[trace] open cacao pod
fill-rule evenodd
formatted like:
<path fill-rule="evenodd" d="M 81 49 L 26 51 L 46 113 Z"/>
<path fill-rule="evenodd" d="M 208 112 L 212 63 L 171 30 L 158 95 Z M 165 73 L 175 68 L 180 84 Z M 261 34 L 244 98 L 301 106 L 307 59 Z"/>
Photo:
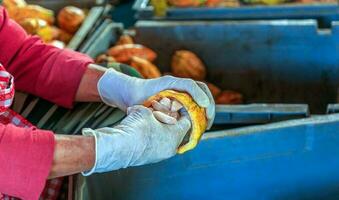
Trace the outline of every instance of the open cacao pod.
<path fill-rule="evenodd" d="M 172 90 L 165 90 L 151 97 L 147 100 L 144 102 L 144 106 L 149 107 L 153 106 L 152 105 L 152 100 L 158 101 L 166 97 L 170 99 L 173 99 L 181 103 L 186 110 L 191 120 L 191 131 L 189 137 L 189 141 L 178 148 L 177 153 L 181 154 L 196 147 L 196 146 L 201 138 L 202 135 L 205 131 L 207 127 L 207 121 L 205 108 L 200 107 L 193 99 L 189 94 L 183 92 L 179 92 Z"/>

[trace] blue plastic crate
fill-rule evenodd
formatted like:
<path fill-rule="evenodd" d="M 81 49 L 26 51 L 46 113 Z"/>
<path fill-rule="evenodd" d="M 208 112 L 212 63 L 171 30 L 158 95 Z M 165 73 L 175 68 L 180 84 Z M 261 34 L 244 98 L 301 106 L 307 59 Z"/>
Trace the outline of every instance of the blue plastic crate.
<path fill-rule="evenodd" d="M 309 31 L 316 28 L 314 21 L 293 22 L 287 21 L 262 21 L 258 22 L 244 22 L 240 23 L 230 22 L 220 22 L 216 23 L 198 22 L 194 23 L 184 22 L 163 23 L 143 22 L 138 23 L 136 37 L 137 42 L 144 44 L 156 50 L 159 54 L 158 65 L 164 71 L 168 70 L 168 64 L 175 49 L 182 48 L 193 50 L 201 56 L 207 64 L 210 75 L 209 80 L 227 89 L 233 89 L 241 91 L 247 98 L 247 102 L 252 104 L 231 106 L 217 105 L 215 125 L 237 125 L 267 123 L 292 119 L 309 117 L 310 112 L 307 104 L 311 105 L 315 113 L 325 113 L 327 104 L 336 102 L 336 88 L 338 84 L 335 78 L 338 74 L 338 67 L 335 52 L 335 45 L 331 46 L 332 37 L 335 31 L 329 32 L 324 39 L 328 43 L 322 43 L 326 46 L 319 46 L 319 51 L 323 48 L 332 54 L 319 56 L 319 62 L 312 68 L 310 76 L 314 76 L 318 79 L 311 80 L 301 79 L 304 75 L 303 71 L 299 72 L 297 68 L 304 69 L 309 67 L 302 65 L 298 66 L 292 62 L 288 64 L 280 63 L 280 58 L 287 59 L 292 54 L 283 54 L 284 46 L 291 46 L 291 50 L 298 51 L 306 45 L 312 46 L 312 40 L 302 40 L 299 45 L 293 46 L 294 41 L 290 39 L 292 34 L 299 31 L 304 36 L 296 35 L 296 39 L 303 37 L 324 37 L 316 31 Z M 92 40 L 88 40 L 88 48 L 85 52 L 94 57 L 103 52 L 116 40 L 123 31 L 121 24 L 108 24 L 104 23 L 97 31 L 98 35 L 94 34 Z M 239 35 L 233 39 L 237 40 L 250 30 L 254 33 L 253 40 L 247 40 L 236 44 L 242 46 L 247 42 L 247 47 L 258 46 L 258 52 L 248 54 L 244 49 L 234 46 L 228 48 L 220 49 L 226 44 L 230 44 L 227 38 L 222 38 L 223 34 L 231 36 L 234 31 Z M 250 59 L 251 65 L 243 65 L 242 57 L 220 57 L 216 60 L 213 54 L 223 52 L 231 52 L 232 48 Z M 272 43 L 272 47 L 266 50 L 264 46 L 257 45 L 264 40 L 271 40 L 266 37 L 277 37 L 278 32 L 281 37 L 289 38 L 286 42 Z M 325 74 L 321 71 L 333 67 L 333 82 L 324 82 L 321 76 L 317 77 L 317 73 Z M 299 63 L 303 62 L 308 63 L 315 57 L 305 57 L 295 58 L 294 62 Z M 207 36 L 202 30 L 211 32 L 216 29 L 214 39 Z M 267 59 L 255 59 L 256 56 L 265 56 L 261 54 L 268 54 Z M 295 82 L 303 87 L 292 91 Z M 224 68 L 226 62 L 233 63 L 233 67 Z M 293 87 L 279 85 L 283 81 Z M 260 88 L 256 88 L 257 82 L 264 83 Z M 299 73 L 287 74 L 291 69 Z M 255 79 L 249 77 L 263 73 Z M 207 40 L 199 40 L 194 37 L 207 38 Z M 269 33 L 271 29 L 276 30 L 270 36 Z M 269 53 L 272 49 L 276 51 L 274 55 Z M 274 74 L 262 72 L 267 69 Z M 159 38 L 160 42 L 150 38 Z M 319 98 L 314 98 L 315 94 L 319 94 Z M 193 33 L 201 36 L 194 36 L 189 33 Z M 222 78 L 227 73 L 227 79 Z M 261 67 L 268 64 L 270 67 Z M 277 89 L 272 91 L 271 86 Z M 236 87 L 231 87 L 233 82 Z M 330 88 L 322 88 L 323 85 Z M 285 28 L 293 31 L 288 32 Z"/>
<path fill-rule="evenodd" d="M 207 65 L 209 80 L 220 86 L 242 92 L 250 103 L 281 103 L 279 104 L 255 104 L 232 106 L 217 106 L 216 123 L 224 124 L 235 123 L 266 123 L 288 116 L 283 122 L 258 125 L 206 133 L 196 149 L 163 162 L 145 166 L 130 168 L 109 173 L 99 174 L 88 177 L 78 177 L 75 195 L 77 199 L 208 199 L 338 199 L 339 163 L 337 156 L 339 152 L 339 114 L 309 116 L 308 104 L 312 113 L 326 113 L 326 106 L 335 111 L 336 106 L 327 104 L 336 103 L 339 84 L 339 22 L 332 22 L 332 29 L 318 29 L 317 22 L 313 20 L 300 21 L 210 22 L 139 22 L 136 27 L 136 42 L 146 45 L 158 52 L 157 64 L 163 70 L 169 70 L 170 59 L 174 51 L 180 49 L 188 49 L 197 53 Z M 122 30 L 120 25 L 111 25 L 106 27 L 86 52 L 94 57 L 106 50 L 110 42 L 114 43 Z M 286 120 L 290 118 L 307 117 L 303 119 Z M 290 103 L 303 103 L 300 105 L 290 105 Z"/>
<path fill-rule="evenodd" d="M 326 113 L 327 104 L 336 103 L 339 84 L 339 55 L 338 51 L 339 41 L 339 22 L 332 22 L 331 29 L 319 29 L 316 20 L 277 20 L 275 21 L 199 21 L 193 22 L 183 21 L 164 21 L 160 22 L 154 21 L 139 21 L 136 25 L 136 43 L 144 44 L 159 53 L 155 64 L 163 71 L 170 71 L 171 57 L 176 50 L 185 49 L 195 52 L 206 65 L 208 74 L 207 80 L 222 88 L 238 91 L 243 94 L 247 103 L 309 104 L 310 113 L 316 114 L 321 113 Z"/>
<path fill-rule="evenodd" d="M 339 161 L 336 157 L 339 153 L 339 114 L 321 116 L 300 120 L 293 120 L 277 123 L 210 133 L 205 134 L 196 149 L 187 153 L 159 163 L 140 167 L 136 167 L 103 174 L 97 174 L 86 178 L 86 184 L 77 189 L 78 199 L 94 199 L 98 200 L 105 199 L 339 199 L 339 193 L 338 183 L 339 179 Z"/>
<path fill-rule="evenodd" d="M 316 21 L 312 20 L 293 21 L 287 20 L 278 20 L 279 21 L 209 22 L 163 22 L 141 21 L 136 24 L 136 34 L 135 39 L 137 43 L 143 44 L 155 50 L 158 54 L 157 64 L 162 71 L 169 71 L 172 54 L 179 49 L 186 49 L 191 50 L 199 55 L 206 64 L 208 73 L 208 80 L 225 89 L 233 89 L 244 94 L 246 102 L 251 105 L 241 106 L 221 107 L 217 107 L 216 123 L 222 124 L 255 123 L 263 123 L 287 119 L 305 117 L 309 116 L 309 112 L 314 113 L 326 113 L 327 104 L 337 103 L 337 93 L 339 85 L 339 56 L 337 48 L 339 41 L 339 22 L 332 22 L 332 29 L 318 29 Z M 95 57 L 106 50 L 119 36 L 123 31 L 121 24 L 104 24 L 98 30 L 98 36 L 93 34 L 92 40 L 89 40 L 87 52 L 90 56 Z M 305 104 L 300 107 L 293 105 L 297 112 L 288 108 L 289 104 Z M 249 110 L 256 111 L 250 113 Z"/>
<path fill-rule="evenodd" d="M 164 17 L 158 17 L 154 16 L 154 9 L 152 5 L 150 5 L 150 0 L 136 0 L 134 6 L 133 6 L 136 11 L 136 18 L 140 20 L 243 20 L 256 19 L 254 20 L 263 19 L 317 19 L 325 26 L 329 26 L 332 21 L 339 20 L 339 12 L 338 3 L 306 4 L 285 4 L 273 6 L 257 5 L 248 6 L 244 5 L 236 8 L 225 7 L 217 8 L 200 7 L 190 8 L 181 8 L 169 7 Z"/>

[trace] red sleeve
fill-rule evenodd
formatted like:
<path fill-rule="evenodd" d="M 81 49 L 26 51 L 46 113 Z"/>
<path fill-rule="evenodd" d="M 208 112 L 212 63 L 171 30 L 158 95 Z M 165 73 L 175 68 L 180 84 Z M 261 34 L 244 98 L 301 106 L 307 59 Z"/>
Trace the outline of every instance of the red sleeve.
<path fill-rule="evenodd" d="M 54 153 L 54 137 L 53 132 L 41 130 L 34 128 L 26 129 L 28 128 L 19 128 L 13 125 L 4 125 L 0 124 L 0 192 L 5 194 L 23 199 L 32 200 L 38 199 L 43 189 L 51 167 Z"/>
<path fill-rule="evenodd" d="M 91 58 L 83 54 L 68 50 L 62 50 L 49 45 L 43 44 L 41 40 L 36 37 L 28 36 L 22 28 L 12 20 L 8 19 L 8 15 L 4 8 L 0 6 L 0 63 L 2 63 L 8 72 L 14 76 L 16 89 L 41 97 L 62 106 L 71 107 L 73 103 L 79 84 L 88 64 L 93 62 Z"/>

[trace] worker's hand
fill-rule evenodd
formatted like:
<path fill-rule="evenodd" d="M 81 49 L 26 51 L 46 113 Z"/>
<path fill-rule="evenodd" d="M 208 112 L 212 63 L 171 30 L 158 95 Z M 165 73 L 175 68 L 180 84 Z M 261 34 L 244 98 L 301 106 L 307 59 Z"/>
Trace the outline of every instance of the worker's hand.
<path fill-rule="evenodd" d="M 125 111 L 130 106 L 141 104 L 150 97 L 164 90 L 169 89 L 186 92 L 190 94 L 199 106 L 206 108 L 206 114 L 208 121 L 208 130 L 212 125 L 215 114 L 215 104 L 212 95 L 205 83 L 200 82 L 196 82 L 190 79 L 177 78 L 172 76 L 165 76 L 154 79 L 142 79 L 128 76 L 113 69 L 108 69 L 98 82 L 98 91 L 103 102 L 111 106 L 115 106 Z"/>
<path fill-rule="evenodd" d="M 94 167 L 88 172 L 82 173 L 85 175 L 89 175 L 98 172 L 105 172 L 133 166 L 137 166 L 160 161 L 171 157 L 175 155 L 177 149 L 185 135 L 189 130 L 191 126 L 190 121 L 187 116 L 182 116 L 175 125 L 164 124 L 155 119 L 150 109 L 143 106 L 135 106 L 128 109 L 128 115 L 120 124 L 113 128 L 103 128 L 95 130 L 89 129 L 83 129 L 83 135 L 95 135 L 96 147 L 96 158 Z"/>

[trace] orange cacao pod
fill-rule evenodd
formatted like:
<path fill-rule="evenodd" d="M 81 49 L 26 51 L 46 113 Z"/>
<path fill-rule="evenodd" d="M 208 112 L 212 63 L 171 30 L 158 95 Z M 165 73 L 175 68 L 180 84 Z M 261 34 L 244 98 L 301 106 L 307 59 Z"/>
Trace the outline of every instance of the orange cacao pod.
<path fill-rule="evenodd" d="M 171 68 L 172 68 L 172 72 L 175 76 L 185 78 L 191 78 L 195 80 L 204 80 L 206 76 L 206 69 L 204 65 L 200 59 L 192 52 L 185 50 L 179 50 L 181 51 L 176 51 L 172 59 Z"/>
<path fill-rule="evenodd" d="M 66 6 L 60 11 L 57 17 L 59 27 L 67 32 L 72 34 L 76 32 L 84 20 L 85 18 L 85 13 L 79 8 L 72 6 Z"/>

